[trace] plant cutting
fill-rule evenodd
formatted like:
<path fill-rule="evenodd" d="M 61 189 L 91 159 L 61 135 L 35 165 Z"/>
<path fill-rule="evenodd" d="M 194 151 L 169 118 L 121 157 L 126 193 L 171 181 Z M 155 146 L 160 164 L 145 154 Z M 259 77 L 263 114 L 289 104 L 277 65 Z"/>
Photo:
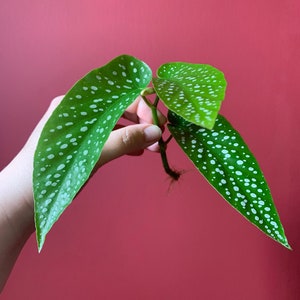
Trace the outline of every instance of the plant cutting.
<path fill-rule="evenodd" d="M 121 55 L 105 65 L 90 72 L 76 83 L 67 93 L 44 126 L 35 152 L 33 178 L 36 235 L 39 252 L 41 251 L 47 234 L 63 212 L 89 178 L 100 156 L 104 145 L 116 124 L 126 109 L 140 95 L 151 109 L 154 124 L 158 125 L 157 107 L 160 101 L 168 108 L 168 128 L 171 136 L 167 139 L 161 138 L 159 144 L 163 167 L 167 174 L 174 180 L 178 180 L 181 174 L 170 167 L 167 157 L 167 144 L 173 138 L 199 171 L 222 197 L 248 220 L 271 238 L 290 249 L 286 236 L 268 186 L 263 174 L 255 158 L 240 135 L 225 118 L 218 113 L 225 95 L 226 81 L 222 72 L 210 65 L 175 62 L 163 64 L 157 71 L 157 76 L 153 77 L 150 67 L 139 59 L 128 55 Z"/>

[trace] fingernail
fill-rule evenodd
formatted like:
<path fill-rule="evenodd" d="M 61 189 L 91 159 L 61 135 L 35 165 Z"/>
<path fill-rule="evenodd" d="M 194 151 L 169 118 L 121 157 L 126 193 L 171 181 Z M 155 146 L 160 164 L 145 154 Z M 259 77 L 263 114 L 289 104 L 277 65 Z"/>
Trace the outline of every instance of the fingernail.
<path fill-rule="evenodd" d="M 160 128 L 158 126 L 154 125 L 147 126 L 144 130 L 145 141 L 148 142 L 154 142 L 160 139 L 162 132 Z"/>

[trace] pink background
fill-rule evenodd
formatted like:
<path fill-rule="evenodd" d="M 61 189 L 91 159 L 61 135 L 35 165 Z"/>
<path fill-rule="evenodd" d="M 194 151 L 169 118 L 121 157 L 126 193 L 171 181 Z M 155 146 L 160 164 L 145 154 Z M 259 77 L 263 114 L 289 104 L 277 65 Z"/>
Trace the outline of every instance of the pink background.
<path fill-rule="evenodd" d="M 64 214 L 49 235 L 42 253 L 38 255 L 33 235 L 26 245 L 7 284 L 2 299 L 222 299 L 264 300 L 300 299 L 300 234 L 299 169 L 300 51 L 300 5 L 298 0 L 218 0 L 201 1 L 161 0 L 144 1 L 122 0 L 98 1 L 94 0 L 26 1 L 9 0 L 0 2 L 0 81 L 1 104 L 0 135 L 1 139 L 0 168 L 4 167 L 17 153 L 54 96 L 65 93 L 73 83 L 91 69 L 102 65 L 118 55 L 125 53 L 133 55 L 145 61 L 155 70 L 160 64 L 170 61 L 183 61 L 212 64 L 225 72 L 229 88 L 221 111 L 241 133 L 258 159 L 268 181 L 288 237 L 294 251 L 289 251 L 265 236 L 236 212 L 211 188 L 174 143 L 169 148 L 171 164 L 187 171 L 179 183 L 172 184 L 162 170 L 159 156 L 152 153 L 137 158 L 123 157 L 102 168 Z"/>

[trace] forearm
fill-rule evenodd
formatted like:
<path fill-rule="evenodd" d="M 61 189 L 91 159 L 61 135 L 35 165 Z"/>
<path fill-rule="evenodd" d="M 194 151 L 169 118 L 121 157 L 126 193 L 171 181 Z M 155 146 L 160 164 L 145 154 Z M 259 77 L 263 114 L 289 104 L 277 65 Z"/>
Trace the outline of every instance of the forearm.
<path fill-rule="evenodd" d="M 0 290 L 1 292 L 18 256 L 22 248 L 27 240 L 34 231 L 34 219 L 32 193 L 32 185 L 31 181 L 32 175 L 32 161 L 26 157 L 23 149 L 10 164 L 5 169 L 0 172 Z"/>

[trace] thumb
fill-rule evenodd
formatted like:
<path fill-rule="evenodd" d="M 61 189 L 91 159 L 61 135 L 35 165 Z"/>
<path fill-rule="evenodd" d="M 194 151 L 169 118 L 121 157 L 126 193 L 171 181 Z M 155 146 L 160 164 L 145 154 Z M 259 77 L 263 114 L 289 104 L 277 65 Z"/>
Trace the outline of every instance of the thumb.
<path fill-rule="evenodd" d="M 104 146 L 100 159 L 97 165 L 98 167 L 114 159 L 123 155 L 141 151 L 146 148 L 153 144 L 159 140 L 162 134 L 161 130 L 158 126 L 146 124 L 137 124 L 124 127 L 114 131 L 110 134 L 109 138 Z"/>

